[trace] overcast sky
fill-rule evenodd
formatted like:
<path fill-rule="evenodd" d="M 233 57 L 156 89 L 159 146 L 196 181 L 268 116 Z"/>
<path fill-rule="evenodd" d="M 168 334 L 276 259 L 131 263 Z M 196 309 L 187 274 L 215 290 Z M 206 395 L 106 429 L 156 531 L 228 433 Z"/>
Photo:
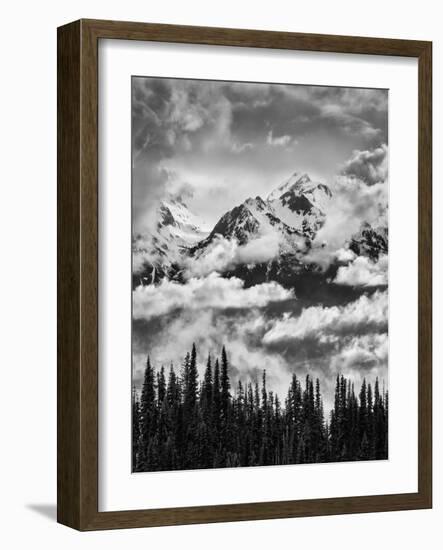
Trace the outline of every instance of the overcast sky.
<path fill-rule="evenodd" d="M 190 206 L 211 226 L 227 210 L 246 199 L 251 194 L 265 196 L 296 171 L 306 172 L 314 179 L 329 181 L 352 155 L 354 150 L 370 150 L 387 143 L 387 90 L 268 84 L 134 77 L 132 83 L 134 219 L 136 229 L 141 228 L 152 214 L 151 208 L 167 191 L 186 190 L 191 191 Z"/>

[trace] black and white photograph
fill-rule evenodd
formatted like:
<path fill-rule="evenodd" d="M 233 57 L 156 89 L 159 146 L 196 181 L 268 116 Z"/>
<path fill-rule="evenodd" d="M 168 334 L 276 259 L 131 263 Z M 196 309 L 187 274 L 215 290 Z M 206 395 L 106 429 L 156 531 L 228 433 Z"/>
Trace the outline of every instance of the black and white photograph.
<path fill-rule="evenodd" d="M 434 550 L 443 536 L 443 489 L 439 468 L 443 461 L 443 402 L 437 389 L 443 385 L 443 284 L 443 154 L 443 108 L 443 37 L 439 3 L 426 0 L 399 10 L 398 3 L 374 0 L 367 9 L 349 0 L 309 2 L 225 0 L 220 5 L 202 0 L 153 2 L 23 0 L 4 4 L 2 114 L 2 301 L 2 504 L 0 545 L 7 550 L 32 550 L 44 540 L 44 550 L 95 550 L 106 541 L 106 550 L 149 547 L 162 550 L 265 550 L 282 543 L 298 550 Z"/>
<path fill-rule="evenodd" d="M 132 228 L 132 247 L 132 472 L 142 472 L 388 460 L 388 419 L 389 401 L 388 344 L 388 90 L 267 83 L 235 82 L 133 76 L 131 83 L 132 105 Z"/>

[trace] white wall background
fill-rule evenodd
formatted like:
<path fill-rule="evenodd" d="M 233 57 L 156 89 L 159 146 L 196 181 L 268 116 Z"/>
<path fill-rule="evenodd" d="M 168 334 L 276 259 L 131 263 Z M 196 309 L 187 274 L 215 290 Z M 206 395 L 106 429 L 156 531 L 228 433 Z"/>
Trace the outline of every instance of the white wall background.
<path fill-rule="evenodd" d="M 255 0 L 212 2 L 201 0 L 165 0 L 156 3 L 127 0 L 78 0 L 69 4 L 47 0 L 36 2 L 18 0 L 3 7 L 1 42 L 2 69 L 0 108 L 1 169 L 0 204 L 0 248 L 2 261 L 0 273 L 0 349 L 1 357 L 0 408 L 2 451 L 0 455 L 0 542 L 8 548 L 44 547 L 48 549 L 93 548 L 105 544 L 107 549 L 136 547 L 225 548 L 268 548 L 274 546 L 344 549 L 358 546 L 359 550 L 378 548 L 437 548 L 441 542 L 441 522 L 443 518 L 443 490 L 441 470 L 443 448 L 442 401 L 438 399 L 443 379 L 441 369 L 443 321 L 441 303 L 443 207 L 441 150 L 443 146 L 442 102 L 443 92 L 443 39 L 441 33 L 442 11 L 436 1 L 391 3 L 381 0 L 364 3 L 348 0 L 302 2 L 279 0 L 261 4 Z M 434 396 L 434 510 L 423 511 L 283 520 L 92 533 L 78 533 L 55 523 L 56 479 L 56 70 L 56 26 L 81 17 L 308 32 L 434 40 L 434 282 Z M 27 426 L 26 434 L 19 431 L 18 426 Z"/>

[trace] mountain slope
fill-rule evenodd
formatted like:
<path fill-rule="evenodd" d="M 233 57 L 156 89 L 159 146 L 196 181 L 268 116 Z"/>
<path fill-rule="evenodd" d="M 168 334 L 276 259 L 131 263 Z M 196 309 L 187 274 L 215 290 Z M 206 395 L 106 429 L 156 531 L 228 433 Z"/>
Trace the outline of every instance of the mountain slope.
<path fill-rule="evenodd" d="M 148 284 L 157 282 L 163 278 L 174 276 L 188 249 L 206 237 L 207 233 L 201 220 L 191 212 L 184 201 L 170 198 L 161 202 L 157 210 L 154 229 L 148 232 L 136 235 L 133 239 L 132 249 L 133 253 L 133 278 L 135 284 Z"/>
<path fill-rule="evenodd" d="M 309 200 L 311 204 L 321 210 L 324 210 L 327 205 L 327 203 L 332 196 L 332 193 L 328 186 L 322 183 L 312 181 L 308 174 L 304 173 L 295 172 L 287 181 L 273 191 L 267 198 L 268 202 L 272 202 L 280 198 L 290 192 L 297 196 L 303 196 Z"/>
<path fill-rule="evenodd" d="M 374 227 L 365 222 L 362 226 L 360 231 L 354 236 L 349 244 L 349 248 L 356 254 L 359 256 L 366 256 L 373 260 L 377 260 L 381 254 L 387 254 L 388 250 L 388 228 L 384 226 L 380 226 Z"/>

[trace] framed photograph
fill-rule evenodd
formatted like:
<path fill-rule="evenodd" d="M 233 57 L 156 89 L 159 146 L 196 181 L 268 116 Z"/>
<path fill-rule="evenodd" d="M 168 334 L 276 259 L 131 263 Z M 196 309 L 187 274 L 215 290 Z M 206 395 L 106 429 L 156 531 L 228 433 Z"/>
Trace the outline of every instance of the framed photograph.
<path fill-rule="evenodd" d="M 431 42 L 88 20 L 81 20 L 58 28 L 58 522 L 80 530 L 122 528 L 430 508 L 432 504 L 431 246 L 432 86 Z"/>

